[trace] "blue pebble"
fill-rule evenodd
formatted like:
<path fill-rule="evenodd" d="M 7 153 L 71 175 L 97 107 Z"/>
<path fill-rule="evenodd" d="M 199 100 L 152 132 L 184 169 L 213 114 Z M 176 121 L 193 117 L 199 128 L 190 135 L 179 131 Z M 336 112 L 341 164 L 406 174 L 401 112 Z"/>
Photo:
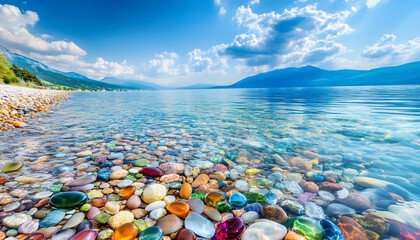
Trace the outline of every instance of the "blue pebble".
<path fill-rule="evenodd" d="M 342 233 L 336 224 L 335 224 L 329 220 L 325 219 L 323 219 L 319 221 L 324 230 L 324 237 L 325 237 L 330 240 L 344 240 L 343 234 Z"/>
<path fill-rule="evenodd" d="M 153 178 L 147 178 L 148 183 L 151 183 L 155 180 Z"/>
<path fill-rule="evenodd" d="M 314 175 L 314 181 L 319 182 L 321 182 L 325 180 L 324 176 L 320 175 L 316 175 L 315 177 Z"/>
<path fill-rule="evenodd" d="M 270 192 L 267 192 L 264 196 L 265 199 L 269 205 L 276 205 L 278 201 L 277 202 L 277 197 L 274 193 Z"/>
<path fill-rule="evenodd" d="M 108 180 L 112 172 L 113 171 L 102 171 L 102 172 L 99 170 L 97 175 L 98 179 L 104 181 Z"/>
<path fill-rule="evenodd" d="M 146 148 L 150 151 L 153 151 L 157 149 L 158 146 L 156 145 L 150 145 Z"/>
<path fill-rule="evenodd" d="M 47 216 L 40 220 L 39 225 L 40 228 L 45 228 L 53 226 L 55 226 L 60 222 L 61 222 L 65 215 L 65 212 L 61 210 L 53 210 L 47 214 Z"/>
<path fill-rule="evenodd" d="M 248 204 L 248 201 L 246 197 L 242 193 L 236 192 L 231 195 L 229 199 L 229 202 L 233 209 L 240 209 L 244 207 Z"/>
<path fill-rule="evenodd" d="M 111 162 L 113 161 L 106 161 L 100 165 L 100 168 L 105 168 L 112 167 L 115 165 Z"/>
<path fill-rule="evenodd" d="M 252 211 L 254 211 L 260 214 L 261 213 L 263 208 L 261 204 L 259 203 L 251 203 L 253 204 L 248 204 L 245 208 L 245 209 L 247 212 Z"/>
<path fill-rule="evenodd" d="M 223 187 L 227 186 L 227 184 L 223 182 L 219 182 L 221 183 L 218 183 L 219 189 L 223 188 Z"/>

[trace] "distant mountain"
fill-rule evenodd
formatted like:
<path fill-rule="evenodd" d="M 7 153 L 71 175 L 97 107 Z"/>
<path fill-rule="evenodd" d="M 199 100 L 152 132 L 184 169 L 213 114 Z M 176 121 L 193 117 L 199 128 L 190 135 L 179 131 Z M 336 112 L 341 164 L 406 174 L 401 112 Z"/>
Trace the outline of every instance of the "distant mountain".
<path fill-rule="evenodd" d="M 166 87 L 156 84 L 148 82 L 133 80 L 128 80 L 120 79 L 113 77 L 106 77 L 101 80 L 101 82 L 102 82 L 131 88 L 149 90 L 158 90 L 171 89 L 167 87 Z"/>
<path fill-rule="evenodd" d="M 24 68 L 41 79 L 54 85 L 63 86 L 67 87 L 71 89 L 94 90 L 128 90 L 133 88 L 126 87 L 105 83 L 88 78 L 80 74 L 72 72 L 68 73 L 62 72 L 51 68 L 44 64 L 37 61 L 18 54 L 14 53 L 9 50 L 5 48 L 0 46 L 0 54 L 3 54 L 11 64 L 14 64 L 20 68 Z"/>
<path fill-rule="evenodd" d="M 206 84 L 195 84 L 193 85 L 184 87 L 176 88 L 179 89 L 207 89 L 216 87 L 216 85 Z"/>
<path fill-rule="evenodd" d="M 290 68 L 280 69 L 248 77 L 229 86 L 219 87 L 214 88 L 267 88 L 290 87 L 326 86 L 352 86 L 375 85 L 412 85 L 420 84 L 420 62 L 414 62 L 398 66 L 378 68 L 370 70 L 326 70 L 310 66 L 295 68 Z"/>

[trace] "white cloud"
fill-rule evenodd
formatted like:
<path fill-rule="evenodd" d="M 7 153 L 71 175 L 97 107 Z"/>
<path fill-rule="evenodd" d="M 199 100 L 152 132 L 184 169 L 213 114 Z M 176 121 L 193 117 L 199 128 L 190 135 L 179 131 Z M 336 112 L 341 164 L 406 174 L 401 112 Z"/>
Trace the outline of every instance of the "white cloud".
<path fill-rule="evenodd" d="M 156 54 L 156 58 L 149 60 L 149 64 L 148 68 L 151 73 L 156 73 L 160 75 L 164 75 L 175 76 L 180 75 L 179 66 L 177 66 L 175 61 L 178 57 L 179 56 L 175 53 L 164 52 L 160 54 Z"/>
<path fill-rule="evenodd" d="M 369 8 L 375 7 L 381 0 L 366 0 L 366 6 Z"/>
<path fill-rule="evenodd" d="M 219 15 L 224 15 L 226 12 L 225 8 L 223 7 L 221 7 L 219 11 Z"/>
<path fill-rule="evenodd" d="M 261 0 L 251 0 L 250 5 L 258 4 L 260 1 Z"/>
<path fill-rule="evenodd" d="M 413 60 L 418 60 L 420 57 L 420 37 L 410 40 L 405 43 L 399 43 L 401 44 L 394 43 L 396 39 L 396 36 L 392 34 L 384 34 L 377 43 L 370 46 L 366 46 L 362 51 L 361 56 L 365 58 L 376 59 L 385 63 L 398 64 Z"/>
<path fill-rule="evenodd" d="M 47 41 L 54 37 L 47 34 L 40 34 L 40 37 L 33 35 L 28 29 L 33 26 L 39 21 L 39 17 L 37 13 L 32 11 L 26 11 L 22 12 L 19 8 L 11 5 L 0 5 L 0 44 L 21 54 L 40 61 L 52 67 L 62 71 L 75 71 L 96 79 L 102 78 L 106 76 L 118 76 L 134 73 L 134 68 L 123 63 L 110 62 L 98 57 L 94 63 L 85 62 L 81 57 L 88 53 L 71 41 Z"/>
<path fill-rule="evenodd" d="M 221 5 L 221 0 L 214 0 L 214 3 L 217 5 Z"/>
<path fill-rule="evenodd" d="M 287 9 L 281 14 L 274 12 L 259 14 L 253 13 L 252 8 L 242 6 L 237 9 L 235 18 L 238 24 L 246 29 L 246 33 L 239 34 L 234 38 L 233 42 L 227 45 L 224 50 L 224 54 L 240 60 L 245 61 L 248 66 L 254 66 L 269 65 L 274 68 L 275 67 L 291 65 L 316 64 L 331 58 L 333 56 L 346 51 L 344 46 L 332 40 L 339 36 L 350 33 L 354 30 L 345 22 L 350 13 L 349 11 L 345 11 L 334 13 L 328 13 L 317 9 L 316 5 L 309 5 L 302 8 L 295 7 L 289 10 Z"/>
<path fill-rule="evenodd" d="M 188 73 L 194 72 L 197 73 L 209 73 L 213 74 L 220 73 L 224 73 L 224 69 L 228 67 L 227 62 L 227 58 L 218 54 L 220 46 L 215 46 L 207 51 L 203 51 L 200 49 L 195 49 L 188 53 L 189 57 L 189 61 L 186 67 Z"/>

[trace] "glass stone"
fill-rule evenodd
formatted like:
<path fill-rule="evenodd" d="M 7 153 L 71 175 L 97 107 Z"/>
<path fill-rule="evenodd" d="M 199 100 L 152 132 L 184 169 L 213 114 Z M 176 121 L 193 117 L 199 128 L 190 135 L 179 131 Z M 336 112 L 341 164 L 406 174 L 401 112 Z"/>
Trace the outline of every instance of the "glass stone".
<path fill-rule="evenodd" d="M 187 217 L 184 222 L 185 228 L 190 230 L 199 236 L 206 238 L 211 238 L 214 236 L 215 232 L 215 228 L 212 222 L 205 218 L 199 214 L 194 212 L 191 212 Z"/>
<path fill-rule="evenodd" d="M 358 223 L 354 220 L 348 217 L 344 216 L 343 216 L 337 221 L 337 225 L 341 231 L 345 239 L 352 240 L 366 240 L 368 239 L 365 232 L 360 224 Z"/>
<path fill-rule="evenodd" d="M 331 221 L 326 219 L 323 219 L 319 221 L 324 230 L 324 237 L 330 240 L 344 240 L 343 234 L 341 232 L 337 225 L 332 222 Z"/>
<path fill-rule="evenodd" d="M 248 201 L 245 195 L 241 194 L 243 193 L 236 192 L 231 195 L 229 199 L 229 202 L 233 209 L 240 209 L 244 207 L 248 204 Z"/>
<path fill-rule="evenodd" d="M 139 237 L 138 240 L 161 240 L 163 237 L 163 231 L 160 227 L 156 226 L 151 226 L 153 227 L 150 227 L 141 232 Z"/>
<path fill-rule="evenodd" d="M 115 233 L 112 236 L 112 240 L 134 240 L 136 237 L 138 233 L 138 228 L 135 224 L 131 223 L 125 223 L 116 229 Z"/>
<path fill-rule="evenodd" d="M 188 216 L 190 209 L 189 205 L 187 203 L 179 201 L 176 201 L 172 202 L 166 206 L 166 209 L 173 214 L 179 217 L 184 217 Z"/>
<path fill-rule="evenodd" d="M 312 218 L 306 217 L 300 216 L 302 217 L 297 217 L 293 224 L 293 230 L 295 231 L 299 234 L 304 236 L 309 240 L 322 240 L 323 234 L 323 228 L 318 221 Z"/>
<path fill-rule="evenodd" d="M 50 201 L 49 201 L 51 206 L 58 208 L 74 208 L 83 205 L 88 199 L 88 198 L 87 194 L 80 192 L 63 192 L 55 195 L 51 197 Z"/>
<path fill-rule="evenodd" d="M 226 201 L 227 198 L 226 193 L 225 193 L 221 191 L 215 191 L 207 194 L 204 199 L 204 203 L 207 205 L 211 206 L 216 207 L 219 202 Z"/>
<path fill-rule="evenodd" d="M 237 217 L 235 217 L 227 220 L 221 223 L 217 226 L 215 236 L 214 238 L 218 240 L 235 240 L 239 239 L 243 232 L 245 228 L 245 225 L 242 219 Z"/>
<path fill-rule="evenodd" d="M 158 177 L 162 175 L 162 172 L 157 168 L 149 167 L 146 167 L 142 168 L 141 172 L 144 176 L 152 178 Z"/>
<path fill-rule="evenodd" d="M 260 213 L 262 212 L 263 206 L 259 203 L 251 203 L 253 204 L 248 204 L 245 208 L 245 209 L 247 212 L 252 211 L 256 211 L 254 212 Z"/>
<path fill-rule="evenodd" d="M 231 212 L 232 210 L 231 204 L 230 206 L 227 202 L 220 202 L 216 205 L 216 209 L 221 213 Z"/>
<path fill-rule="evenodd" d="M 264 197 L 266 201 L 269 205 L 276 205 L 278 201 L 277 200 L 277 196 L 273 193 L 271 192 L 267 192 L 264 196 Z"/>

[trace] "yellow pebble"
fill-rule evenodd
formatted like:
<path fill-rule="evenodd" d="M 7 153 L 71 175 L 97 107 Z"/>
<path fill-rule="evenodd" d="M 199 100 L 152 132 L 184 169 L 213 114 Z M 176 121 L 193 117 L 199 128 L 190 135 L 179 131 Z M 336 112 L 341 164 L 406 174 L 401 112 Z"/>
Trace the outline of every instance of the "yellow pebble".
<path fill-rule="evenodd" d="M 246 171 L 246 175 L 254 175 L 260 173 L 260 170 L 258 169 L 247 169 Z"/>
<path fill-rule="evenodd" d="M 319 163 L 317 159 L 315 159 L 311 161 L 312 164 L 317 165 Z"/>

